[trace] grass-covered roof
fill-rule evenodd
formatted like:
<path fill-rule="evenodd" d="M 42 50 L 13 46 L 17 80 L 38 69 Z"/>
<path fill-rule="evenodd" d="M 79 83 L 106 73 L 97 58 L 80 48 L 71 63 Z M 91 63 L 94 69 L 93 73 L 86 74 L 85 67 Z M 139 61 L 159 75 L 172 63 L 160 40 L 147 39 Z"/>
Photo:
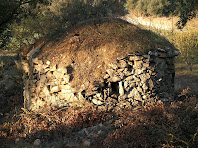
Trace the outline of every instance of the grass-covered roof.
<path fill-rule="evenodd" d="M 73 65 L 74 69 L 74 75 L 73 84 L 76 85 L 83 84 L 88 78 L 90 82 L 91 81 L 99 81 L 104 75 L 106 71 L 109 67 L 109 63 L 115 63 L 118 58 L 121 58 L 133 53 L 147 54 L 151 50 L 155 50 L 158 48 L 162 48 L 166 50 L 174 49 L 174 46 L 170 43 L 163 37 L 159 36 L 151 31 L 144 30 L 134 25 L 120 19 L 107 19 L 93 19 L 88 21 L 82 22 L 70 28 L 67 33 L 62 34 L 47 42 L 42 46 L 40 54 L 38 56 L 39 59 L 48 60 L 52 63 L 57 64 L 63 63 L 67 65 Z"/>

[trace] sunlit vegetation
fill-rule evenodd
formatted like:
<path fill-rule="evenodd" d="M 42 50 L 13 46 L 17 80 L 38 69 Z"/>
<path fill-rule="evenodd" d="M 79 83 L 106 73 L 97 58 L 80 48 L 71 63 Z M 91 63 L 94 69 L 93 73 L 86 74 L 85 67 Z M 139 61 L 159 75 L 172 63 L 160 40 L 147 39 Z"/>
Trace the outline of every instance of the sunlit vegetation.
<path fill-rule="evenodd" d="M 186 24 L 188 20 L 190 20 L 196 16 L 196 11 L 198 8 L 198 4 L 196 0 L 154 0 L 150 1 L 146 0 L 127 0 L 126 3 L 126 8 L 130 11 L 134 13 L 137 13 L 141 15 L 150 16 L 179 16 L 180 18 L 180 19 L 177 23 L 177 27 L 179 28 L 183 28 Z"/>
<path fill-rule="evenodd" d="M 148 34 L 152 34 L 154 39 L 158 39 L 159 43 L 164 43 L 168 40 L 180 51 L 180 55 L 176 60 L 176 77 L 175 100 L 169 104 L 159 104 L 155 106 L 148 106 L 134 109 L 114 110 L 107 110 L 88 104 L 82 108 L 73 107 L 56 110 L 49 110 L 43 113 L 34 113 L 23 108 L 22 85 L 21 77 L 16 79 L 17 88 L 10 91 L 1 90 L 4 99 L 0 98 L 2 102 L 0 108 L 0 147 L 35 147 L 34 142 L 38 137 L 41 141 L 40 147 L 66 147 L 65 143 L 65 139 L 76 139 L 75 134 L 84 129 L 99 125 L 104 126 L 107 130 L 100 135 L 101 129 L 97 131 L 99 136 L 95 138 L 92 136 L 90 147 L 95 147 L 99 148 L 112 147 L 124 148 L 131 147 L 162 147 L 166 148 L 183 147 L 196 148 L 198 144 L 198 99 L 197 86 L 198 68 L 197 64 L 198 56 L 198 38 L 196 24 L 194 29 L 180 31 L 175 29 L 171 30 L 164 30 L 149 28 L 153 31 L 163 36 L 167 39 L 159 38 L 151 31 L 147 31 Z M 25 46 L 30 44 L 33 45 L 36 41 L 48 38 L 55 39 L 59 33 L 59 37 L 67 32 L 71 27 L 80 22 L 97 17 L 105 17 L 119 15 L 124 13 L 125 0 L 60 0 L 18 0 L 14 1 L 4 0 L 0 4 L 1 8 L 0 15 L 0 41 L 1 55 L 16 54 Z M 151 1 L 145 0 L 126 0 L 126 8 L 131 11 L 148 16 L 152 15 L 157 16 L 180 16 L 181 20 L 177 25 L 186 26 L 186 21 L 194 17 L 197 6 L 197 0 L 155 0 Z M 132 39 L 126 35 L 132 35 L 127 31 L 131 26 L 125 28 L 118 23 L 118 26 L 111 25 L 107 27 L 112 27 L 113 31 L 111 33 L 106 26 L 100 26 L 100 32 L 105 31 L 109 33 L 104 37 L 94 39 L 98 44 L 101 39 L 103 43 L 110 41 L 115 37 L 119 38 L 118 42 L 126 49 L 129 47 L 123 45 Z M 0 78 L 3 78 L 3 72 L 11 65 L 8 59 L 0 62 Z M 90 34 L 94 35 L 95 31 L 85 27 L 84 33 L 82 37 L 87 38 Z M 120 34 L 115 35 L 117 30 Z M 16 91 L 21 93 L 16 95 Z M 78 147 L 84 147 L 82 144 Z"/>
<path fill-rule="evenodd" d="M 149 29 L 150 29 L 159 34 L 167 38 L 180 52 L 180 56 L 177 57 L 177 60 L 182 61 L 187 65 L 189 70 L 192 71 L 193 71 L 193 65 L 197 64 L 198 62 L 198 35 L 197 28 L 195 27 L 189 27 L 189 29 L 181 30 L 174 29 L 170 30 L 167 30 L 158 28 L 158 29 L 150 27 Z"/>

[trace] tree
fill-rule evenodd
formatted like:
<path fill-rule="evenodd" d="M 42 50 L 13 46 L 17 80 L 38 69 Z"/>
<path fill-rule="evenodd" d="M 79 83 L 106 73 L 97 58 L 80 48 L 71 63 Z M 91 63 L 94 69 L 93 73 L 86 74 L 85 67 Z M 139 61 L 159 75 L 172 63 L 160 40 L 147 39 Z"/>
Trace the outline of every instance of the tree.
<path fill-rule="evenodd" d="M 196 12 L 198 9 L 198 4 L 197 0 L 177 0 L 177 3 L 178 7 L 176 8 L 179 8 L 179 14 L 180 20 L 176 23 L 178 24 L 176 24 L 179 29 L 180 29 L 184 28 L 187 22 L 195 17 L 196 17 Z"/>
<path fill-rule="evenodd" d="M 2 4 L 1 7 L 5 7 L 4 11 L 0 11 L 2 17 L 0 19 L 0 48 L 9 49 L 15 49 L 19 48 L 24 44 L 30 44 L 34 43 L 35 39 L 46 36 L 49 37 L 53 36 L 56 33 L 65 31 L 70 25 L 74 25 L 80 21 L 97 17 L 109 16 L 109 14 L 116 14 L 119 10 L 119 13 L 124 11 L 124 7 L 123 7 L 125 0 L 109 0 L 111 1 L 103 0 L 43 0 L 16 0 L 12 3 L 9 2 L 12 0 L 2 0 L 6 2 Z"/>
<path fill-rule="evenodd" d="M 12 21 L 21 18 L 18 16 L 23 15 L 27 15 L 27 11 L 29 11 L 29 12 L 31 11 L 27 10 L 27 4 L 32 8 L 37 8 L 35 7 L 39 4 L 44 4 L 46 5 L 50 3 L 50 1 L 48 0 L 13 0 L 15 1 L 7 0 L 1 0 L 0 7 L 0 31 L 2 31 L 4 27 L 6 27 L 7 24 L 12 22 Z"/>
<path fill-rule="evenodd" d="M 13 42 L 10 40 L 13 40 L 13 30 L 10 29 L 13 28 L 9 26 L 13 25 L 15 23 L 16 23 L 20 24 L 21 20 L 23 20 L 30 15 L 31 15 L 32 11 L 37 8 L 39 4 L 48 5 L 50 4 L 50 0 L 1 0 L 0 7 L 0 49 L 4 48 L 5 47 L 11 42 Z"/>

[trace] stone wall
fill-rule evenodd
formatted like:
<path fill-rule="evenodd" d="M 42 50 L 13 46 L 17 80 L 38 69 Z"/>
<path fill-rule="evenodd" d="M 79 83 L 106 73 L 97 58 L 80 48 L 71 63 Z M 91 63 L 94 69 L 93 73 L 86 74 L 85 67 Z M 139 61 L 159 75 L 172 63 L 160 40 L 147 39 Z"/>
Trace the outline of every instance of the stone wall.
<path fill-rule="evenodd" d="M 132 107 L 140 105 L 152 104 L 159 101 L 169 101 L 173 99 L 174 91 L 174 78 L 175 74 L 174 67 L 174 57 L 179 54 L 177 51 L 171 50 L 166 51 L 159 48 L 158 50 L 150 51 L 146 55 L 132 54 L 120 59 L 117 59 L 117 63 L 109 63 L 110 68 L 106 71 L 106 75 L 104 75 L 102 83 L 86 84 L 81 85 L 79 90 L 71 87 L 70 83 L 72 80 L 73 75 L 72 74 L 74 69 L 73 65 L 53 64 L 49 61 L 45 62 L 33 56 L 36 51 L 30 52 L 22 62 L 24 71 L 24 96 L 26 108 L 38 111 L 47 108 L 59 108 L 76 105 L 81 107 L 86 102 L 90 102 L 101 107 L 105 107 L 109 109 L 113 107 Z"/>

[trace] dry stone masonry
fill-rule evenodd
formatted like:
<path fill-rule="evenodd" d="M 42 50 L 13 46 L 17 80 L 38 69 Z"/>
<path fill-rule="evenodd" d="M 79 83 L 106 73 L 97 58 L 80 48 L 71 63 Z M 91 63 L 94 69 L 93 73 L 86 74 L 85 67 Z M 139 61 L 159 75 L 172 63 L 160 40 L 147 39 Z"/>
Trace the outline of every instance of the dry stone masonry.
<path fill-rule="evenodd" d="M 90 102 L 100 107 L 104 107 L 108 109 L 111 109 L 115 107 L 123 108 L 128 107 L 133 107 L 146 105 L 161 101 L 162 102 L 173 100 L 174 86 L 174 78 L 175 74 L 174 67 L 174 57 L 179 54 L 177 50 L 166 50 L 159 48 L 153 51 L 149 51 L 148 54 L 142 55 L 137 53 L 131 54 L 121 59 L 117 59 L 117 63 L 109 63 L 110 68 L 106 71 L 106 75 L 104 75 L 102 83 L 98 83 L 92 84 L 91 91 L 87 89 L 91 84 L 88 85 L 82 84 L 79 89 L 73 88 L 70 83 L 73 78 L 72 72 L 75 70 L 73 65 L 61 64 L 52 64 L 49 60 L 44 62 L 42 59 L 38 59 L 35 55 L 37 50 L 32 50 L 22 62 L 24 71 L 24 89 L 25 107 L 32 110 L 38 111 L 48 108 L 52 109 L 66 107 L 75 105 L 79 106 L 83 106 L 85 102 Z"/>

